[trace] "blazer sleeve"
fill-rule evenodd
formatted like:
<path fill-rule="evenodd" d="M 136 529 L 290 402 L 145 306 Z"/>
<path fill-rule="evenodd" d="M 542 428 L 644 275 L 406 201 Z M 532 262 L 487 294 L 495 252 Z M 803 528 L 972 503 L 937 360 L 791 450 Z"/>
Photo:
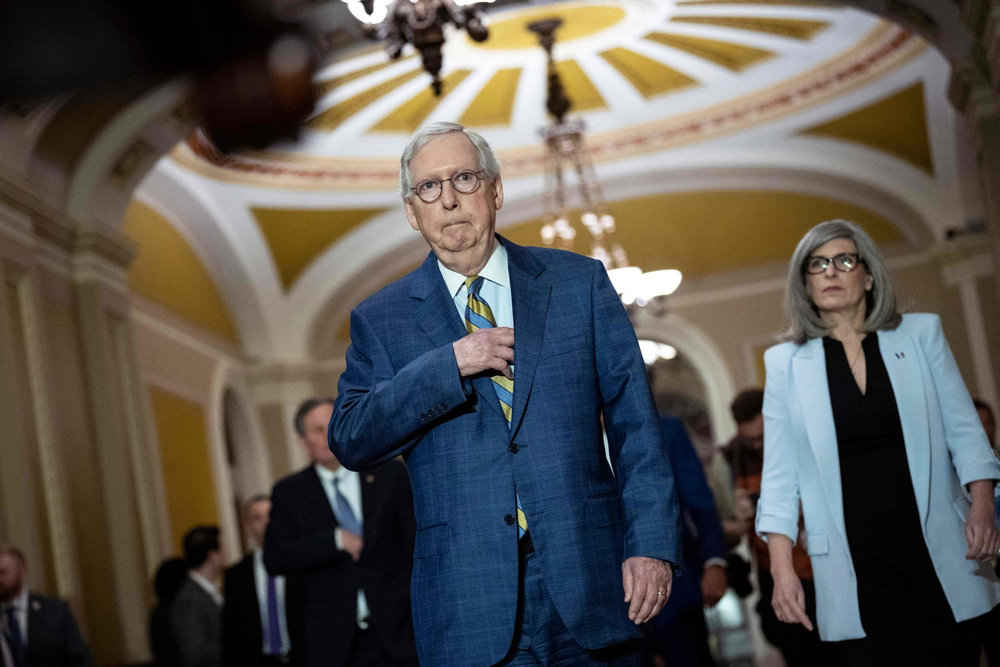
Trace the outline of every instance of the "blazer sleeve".
<path fill-rule="evenodd" d="M 375 466 L 409 451 L 418 437 L 442 416 L 468 400 L 472 385 L 460 377 L 453 347 L 449 344 L 431 350 L 415 358 L 396 372 L 378 332 L 359 307 L 352 312 L 350 325 L 351 343 L 346 354 L 346 368 L 338 381 L 338 394 L 328 432 L 330 448 L 345 467 L 356 470 Z"/>
<path fill-rule="evenodd" d="M 611 463 L 619 485 L 626 521 L 625 557 L 640 556 L 655 558 L 677 564 L 681 563 L 679 520 L 679 510 L 673 472 L 663 438 L 635 333 L 627 314 L 602 265 L 594 260 L 591 278 L 592 315 L 597 379 L 599 384 Z"/>
<path fill-rule="evenodd" d="M 788 410 L 788 384 L 789 354 L 787 346 L 777 346 L 765 352 L 766 379 L 763 406 L 765 444 L 760 497 L 758 503 L 755 524 L 756 532 L 766 540 L 768 533 L 779 533 L 787 536 L 795 543 L 798 533 L 799 500 L 800 496 L 796 464 L 795 437 L 790 421 Z"/>
<path fill-rule="evenodd" d="M 935 394 L 939 403 L 944 424 L 946 442 L 955 469 L 962 484 L 966 485 L 973 481 L 985 479 L 1000 479 L 1000 466 L 989 445 L 985 432 L 942 329 L 940 316 L 932 314 L 923 314 L 918 316 L 927 325 L 920 327 L 921 333 L 918 337 L 931 371 Z"/>

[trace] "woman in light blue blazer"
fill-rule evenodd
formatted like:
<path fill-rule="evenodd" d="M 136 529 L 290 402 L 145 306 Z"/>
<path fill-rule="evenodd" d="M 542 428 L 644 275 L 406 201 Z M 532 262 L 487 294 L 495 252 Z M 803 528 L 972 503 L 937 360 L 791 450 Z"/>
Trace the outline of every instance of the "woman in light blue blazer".
<path fill-rule="evenodd" d="M 814 627 L 805 612 L 802 588 L 792 568 L 791 549 L 797 537 L 800 504 L 815 578 L 818 628 L 834 664 L 847 664 L 978 665 L 982 616 L 1000 601 L 1000 584 L 989 563 L 1000 547 L 1000 538 L 994 524 L 993 489 L 1000 470 L 935 314 L 899 315 L 883 258 L 871 238 L 856 224 L 836 219 L 816 226 L 802 238 L 791 259 L 785 303 L 790 325 L 789 340 L 766 351 L 764 468 L 755 529 L 768 543 L 775 586 L 772 604 L 780 621 Z"/>

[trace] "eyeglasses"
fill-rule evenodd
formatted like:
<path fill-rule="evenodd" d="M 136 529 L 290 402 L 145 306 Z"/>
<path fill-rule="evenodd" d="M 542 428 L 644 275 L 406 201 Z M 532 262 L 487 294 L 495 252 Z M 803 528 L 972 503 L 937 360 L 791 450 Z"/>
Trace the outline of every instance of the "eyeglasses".
<path fill-rule="evenodd" d="M 842 272 L 853 272 L 858 266 L 862 260 L 859 254 L 855 253 L 842 253 L 832 257 L 811 256 L 807 259 L 804 265 L 805 272 L 809 274 L 820 274 L 825 272 L 828 266 L 832 263 L 836 270 Z"/>
<path fill-rule="evenodd" d="M 480 184 L 480 176 L 484 171 L 463 170 L 455 173 L 450 178 L 444 179 L 427 178 L 421 181 L 411 190 L 425 203 L 434 203 L 439 199 L 443 191 L 443 182 L 450 182 L 455 191 L 462 194 L 468 194 L 474 192 Z"/>

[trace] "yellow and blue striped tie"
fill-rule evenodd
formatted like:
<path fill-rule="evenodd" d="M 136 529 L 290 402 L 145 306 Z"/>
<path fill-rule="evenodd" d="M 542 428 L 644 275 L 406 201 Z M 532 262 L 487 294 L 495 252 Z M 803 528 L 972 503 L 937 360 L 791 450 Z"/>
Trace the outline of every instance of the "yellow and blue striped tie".
<path fill-rule="evenodd" d="M 468 292 L 468 298 L 465 313 L 465 323 L 466 329 L 469 334 L 483 328 L 496 327 L 496 320 L 489 305 L 482 298 L 479 293 L 484 281 L 483 277 L 475 276 L 466 277 L 465 285 Z M 509 429 L 511 424 L 514 382 L 501 374 L 495 374 L 491 378 Z M 517 509 L 518 536 L 523 536 L 527 531 L 527 521 L 515 488 L 515 497 Z"/>

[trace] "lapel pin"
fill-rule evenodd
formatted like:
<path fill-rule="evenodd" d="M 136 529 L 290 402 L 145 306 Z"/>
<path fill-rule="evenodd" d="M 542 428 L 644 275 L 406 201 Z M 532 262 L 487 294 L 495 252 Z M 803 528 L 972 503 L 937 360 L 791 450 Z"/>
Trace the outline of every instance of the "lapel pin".
<path fill-rule="evenodd" d="M 38 611 L 41 607 L 40 603 L 37 601 L 32 601 L 31 606 L 32 610 Z"/>
<path fill-rule="evenodd" d="M 366 483 L 373 483 L 375 478 L 373 474 L 368 474 L 365 479 Z"/>

